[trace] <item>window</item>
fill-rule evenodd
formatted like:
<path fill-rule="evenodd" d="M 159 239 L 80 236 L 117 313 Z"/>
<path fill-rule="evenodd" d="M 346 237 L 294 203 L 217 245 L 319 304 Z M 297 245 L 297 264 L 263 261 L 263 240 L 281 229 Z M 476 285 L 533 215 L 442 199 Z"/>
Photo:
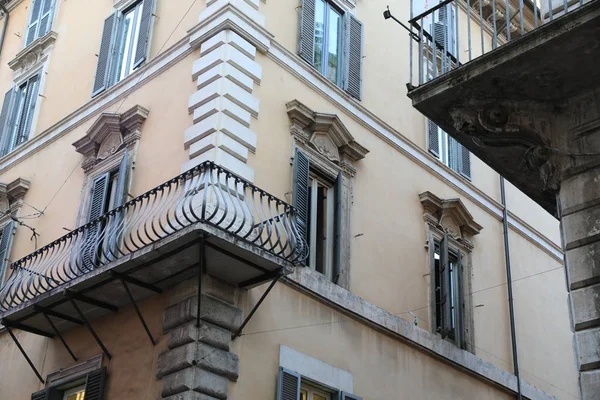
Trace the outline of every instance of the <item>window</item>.
<path fill-rule="evenodd" d="M 26 30 L 25 46 L 27 46 L 37 39 L 42 37 L 49 32 L 52 23 L 54 8 L 54 0 L 32 0 L 30 11 L 29 21 Z"/>
<path fill-rule="evenodd" d="M 428 140 L 428 146 L 429 152 L 437 158 L 443 163 L 469 180 L 471 179 L 471 172 L 470 153 L 467 149 L 430 120 L 427 120 Z"/>
<path fill-rule="evenodd" d="M 95 80 L 93 90 L 93 97 L 130 75 L 146 61 L 148 54 L 155 2 L 155 0 L 141 0 L 122 11 L 117 11 L 107 18 L 104 23 L 104 27 L 101 41 Z"/>
<path fill-rule="evenodd" d="M 2 129 L 0 136 L 0 157 L 4 156 L 29 139 L 38 96 L 40 75 L 36 74 L 17 86 L 8 91 L 5 96 L 0 116 L 0 126 Z"/>
<path fill-rule="evenodd" d="M 84 400 L 85 394 L 85 386 L 79 386 L 65 391 L 62 400 Z"/>
<path fill-rule="evenodd" d="M 327 386 L 306 378 L 297 372 L 281 367 L 278 379 L 277 391 L 277 400 L 362 400 L 362 398 L 352 394 L 333 388 Z"/>
<path fill-rule="evenodd" d="M 323 274 L 336 283 L 339 276 L 340 270 L 339 261 L 340 257 L 339 248 L 341 210 L 340 197 L 341 183 L 341 173 L 334 182 L 329 180 L 315 168 L 311 168 L 310 161 L 306 154 L 297 148 L 294 165 L 294 204 L 300 215 L 299 227 L 301 234 L 305 235 L 309 248 L 308 266 L 312 269 Z"/>
<path fill-rule="evenodd" d="M 345 90 L 352 96 L 360 100 L 362 93 L 362 62 L 363 28 L 362 23 L 351 14 L 344 11 L 331 0 L 302 0 L 302 6 L 300 28 L 299 55 L 330 81 Z"/>
<path fill-rule="evenodd" d="M 435 329 L 442 337 L 451 341 L 458 345 L 459 347 L 463 347 L 463 315 L 464 311 L 463 294 L 462 268 L 460 251 L 456 251 L 449 248 L 448 243 L 449 240 L 446 234 L 443 239 L 435 242 L 434 257 L 434 279 L 435 301 Z"/>

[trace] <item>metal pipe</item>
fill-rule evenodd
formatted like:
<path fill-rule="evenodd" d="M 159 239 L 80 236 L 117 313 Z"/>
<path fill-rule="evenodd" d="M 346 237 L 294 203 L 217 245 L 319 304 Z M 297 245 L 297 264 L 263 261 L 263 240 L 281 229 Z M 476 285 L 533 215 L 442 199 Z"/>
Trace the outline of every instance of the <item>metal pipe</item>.
<path fill-rule="evenodd" d="M 506 203 L 505 188 L 505 180 L 501 175 L 500 180 L 501 200 L 503 208 L 503 225 L 504 237 L 505 257 L 507 281 L 508 298 L 511 335 L 514 374 L 515 374 L 517 381 L 517 399 L 522 400 L 521 380 L 520 377 L 518 359 L 518 352 L 514 312 L 511 264 L 509 239 L 508 212 Z"/>
<path fill-rule="evenodd" d="M 9 12 L 4 3 L 5 2 L 0 2 L 0 8 L 4 14 L 4 18 L 2 30 L 0 34 L 0 56 L 2 53 L 2 51 L 5 37 L 9 20 Z"/>

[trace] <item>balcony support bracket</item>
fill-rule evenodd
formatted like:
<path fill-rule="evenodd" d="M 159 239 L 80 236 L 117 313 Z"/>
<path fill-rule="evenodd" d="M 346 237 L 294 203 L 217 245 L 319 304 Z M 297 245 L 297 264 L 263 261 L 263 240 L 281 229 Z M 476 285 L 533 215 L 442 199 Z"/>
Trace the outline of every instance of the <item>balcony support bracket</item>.
<path fill-rule="evenodd" d="M 25 351 L 14 334 L 9 326 L 5 324 L 5 327 L 10 336 L 24 357 L 31 368 L 34 372 L 41 383 L 44 384 L 45 382 L 42 377 Z M 3 323 L 5 322 L 4 320 Z"/>
<path fill-rule="evenodd" d="M 155 346 L 156 342 L 151 333 L 145 321 L 133 296 L 125 279 L 121 277 L 120 280 L 135 311 L 141 323 L 153 346 Z"/>
<path fill-rule="evenodd" d="M 244 328 L 253 316 L 262 303 L 278 281 L 280 280 L 283 275 L 283 269 L 277 270 L 274 278 L 269 286 L 263 294 L 257 303 L 248 315 L 240 327 L 232 336 L 232 341 L 242 335 L 242 332 Z"/>
<path fill-rule="evenodd" d="M 42 314 L 45 318 L 58 338 L 59 338 L 63 345 L 74 361 L 78 361 L 77 357 L 74 354 L 62 335 L 58 330 L 53 322 L 49 316 L 45 311 L 41 311 Z"/>
<path fill-rule="evenodd" d="M 72 296 L 69 296 L 69 300 L 82 321 L 83 321 L 90 332 L 103 352 L 107 357 L 110 361 L 113 358 L 103 343 L 94 330 L 90 323 L 82 312 Z"/>

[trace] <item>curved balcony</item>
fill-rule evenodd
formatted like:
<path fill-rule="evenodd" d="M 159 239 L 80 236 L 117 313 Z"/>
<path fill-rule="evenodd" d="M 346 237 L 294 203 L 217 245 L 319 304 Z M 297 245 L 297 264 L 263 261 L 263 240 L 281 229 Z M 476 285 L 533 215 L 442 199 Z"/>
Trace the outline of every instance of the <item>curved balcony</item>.
<path fill-rule="evenodd" d="M 11 314 L 11 320 L 31 319 L 31 326 L 36 326 L 35 310 L 54 308 L 56 312 L 65 301 L 63 293 L 76 291 L 100 302 L 119 303 L 124 294 L 117 289 L 119 279 L 135 280 L 142 287 L 134 297 L 141 298 L 144 286 L 162 289 L 194 275 L 195 267 L 203 256 L 207 272 L 227 282 L 242 286 L 247 286 L 264 282 L 275 273 L 290 272 L 292 266 L 303 263 L 308 253 L 307 245 L 299 233 L 296 224 L 296 209 L 210 161 L 206 162 L 168 181 L 60 238 L 29 255 L 11 264 L 12 273 L 0 292 L 0 307 L 3 319 Z M 206 250 L 196 248 L 200 237 L 206 244 Z"/>

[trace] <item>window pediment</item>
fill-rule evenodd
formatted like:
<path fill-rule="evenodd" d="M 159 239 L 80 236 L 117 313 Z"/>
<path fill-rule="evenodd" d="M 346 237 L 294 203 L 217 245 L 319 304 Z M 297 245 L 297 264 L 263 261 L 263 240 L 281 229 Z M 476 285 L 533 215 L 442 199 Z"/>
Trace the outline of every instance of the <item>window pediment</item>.
<path fill-rule="evenodd" d="M 19 75 L 25 74 L 30 70 L 44 61 L 50 52 L 57 38 L 58 34 L 54 31 L 50 31 L 42 37 L 37 39 L 30 44 L 18 53 L 13 60 L 7 63 L 11 69 L 16 72 L 20 72 Z"/>
<path fill-rule="evenodd" d="M 0 183 L 0 216 L 10 213 L 14 213 L 22 204 L 26 193 L 30 186 L 30 181 L 22 178 L 19 178 L 8 184 Z"/>
<path fill-rule="evenodd" d="M 136 142 L 140 139 L 142 125 L 148 116 L 149 112 L 146 108 L 137 105 L 122 114 L 108 113 L 103 113 L 87 131 L 85 136 L 72 144 L 77 151 L 85 157 L 82 165 L 85 171 L 92 168 L 99 162 L 106 159 L 117 152 L 124 147 L 130 148 Z"/>
<path fill-rule="evenodd" d="M 286 104 L 288 116 L 292 121 L 293 125 L 291 131 L 292 135 L 316 151 L 324 157 L 331 161 L 339 164 L 346 163 L 353 163 L 364 158 L 369 151 L 364 147 L 355 141 L 353 137 L 337 115 L 333 114 L 315 112 L 297 100 L 294 100 Z"/>
<path fill-rule="evenodd" d="M 478 234 L 484 228 L 475 221 L 461 200 L 457 198 L 447 199 L 442 199 L 428 191 L 419 194 L 420 201 L 424 209 L 424 219 L 430 224 L 437 227 L 441 226 L 443 230 L 456 239 L 462 239 L 469 240 L 470 237 Z"/>

